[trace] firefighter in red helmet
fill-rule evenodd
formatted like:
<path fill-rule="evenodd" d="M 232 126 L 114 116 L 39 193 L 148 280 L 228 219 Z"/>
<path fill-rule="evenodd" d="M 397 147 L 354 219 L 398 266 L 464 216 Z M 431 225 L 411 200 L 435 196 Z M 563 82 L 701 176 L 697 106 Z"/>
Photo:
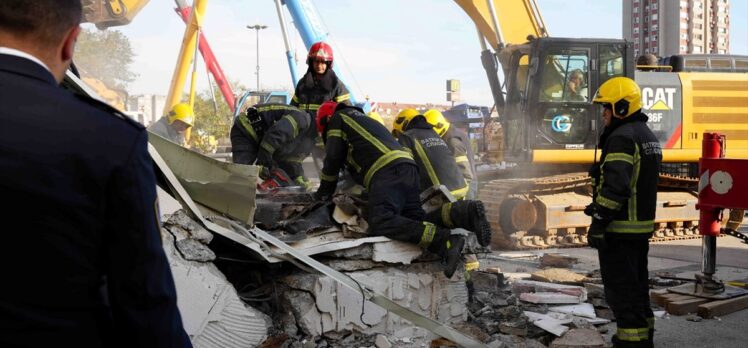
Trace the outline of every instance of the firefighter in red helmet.
<path fill-rule="evenodd" d="M 298 82 L 292 99 L 290 104 L 308 113 L 312 119 L 315 119 L 317 111 L 324 102 L 331 101 L 351 105 L 350 94 L 346 87 L 338 78 L 332 68 L 334 59 L 331 46 L 324 42 L 320 41 L 312 45 L 309 51 L 306 62 L 308 66 L 308 70 Z M 322 167 L 322 158 L 324 158 L 324 150 L 321 142 L 318 138 L 317 144 L 312 150 L 312 155 L 315 165 L 319 171 Z"/>

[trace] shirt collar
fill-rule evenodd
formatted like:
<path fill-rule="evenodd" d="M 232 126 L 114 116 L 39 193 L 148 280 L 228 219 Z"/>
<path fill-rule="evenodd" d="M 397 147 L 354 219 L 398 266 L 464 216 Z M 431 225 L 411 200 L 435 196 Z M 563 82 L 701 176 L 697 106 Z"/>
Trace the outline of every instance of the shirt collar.
<path fill-rule="evenodd" d="M 7 47 L 0 46 L 0 54 L 4 54 L 24 58 L 40 65 L 44 68 L 51 73 L 51 71 L 48 66 L 41 61 L 41 60 L 30 54 L 19 50 Z"/>

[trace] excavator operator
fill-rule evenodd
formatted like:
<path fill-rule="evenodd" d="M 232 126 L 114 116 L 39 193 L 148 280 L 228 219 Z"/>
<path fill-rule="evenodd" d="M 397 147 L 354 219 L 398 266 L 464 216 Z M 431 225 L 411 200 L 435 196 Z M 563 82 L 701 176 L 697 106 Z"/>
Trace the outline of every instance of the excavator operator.
<path fill-rule="evenodd" d="M 444 274 L 450 279 L 462 258 L 462 251 L 465 241 L 462 236 L 450 235 L 449 229 L 427 221 L 425 212 L 421 207 L 419 196 L 418 168 L 411 154 L 402 147 L 382 124 L 372 118 L 365 115 L 359 108 L 330 101 L 323 104 L 318 110 L 317 129 L 325 143 L 326 155 L 320 177 L 320 186 L 314 196 L 319 200 L 329 200 L 335 191 L 341 169 L 345 166 L 357 183 L 365 187 L 368 192 L 367 221 L 369 225 L 369 234 L 386 237 L 418 245 L 440 256 L 446 264 Z"/>
<path fill-rule="evenodd" d="M 471 199 L 475 197 L 477 189 L 473 183 L 474 179 L 476 178 L 471 147 L 470 146 L 468 136 L 463 132 L 450 124 L 439 110 L 431 109 L 422 114 L 433 127 L 435 132 L 443 138 L 454 156 L 463 176 L 470 187 L 467 197 Z"/>
<path fill-rule="evenodd" d="M 650 307 L 648 275 L 648 239 L 653 235 L 655 211 L 657 203 L 657 184 L 662 156 L 661 145 L 647 125 L 648 116 L 641 112 L 642 105 L 640 88 L 633 80 L 623 77 L 615 77 L 602 84 L 592 102 L 602 105 L 605 127 L 599 141 L 602 146 L 600 162 L 594 164 L 590 170 L 593 181 L 593 201 L 584 212 L 593 218 L 588 233 L 588 242 L 591 247 L 598 249 L 600 267 L 605 291 L 605 297 L 615 316 L 617 323 L 617 332 L 613 337 L 614 347 L 653 347 L 654 317 Z"/>
<path fill-rule="evenodd" d="M 433 130 L 433 126 L 427 122 L 424 116 L 420 115 L 413 109 L 405 109 L 399 113 L 393 124 L 393 134 L 399 134 L 398 140 L 413 156 L 419 168 L 420 176 L 420 188 L 422 192 L 434 186 L 445 185 L 458 202 L 444 204 L 441 208 L 429 214 L 428 220 L 450 228 L 460 227 L 475 233 L 481 245 L 486 246 L 490 245 L 491 231 L 485 216 L 485 210 L 482 202 L 474 200 L 465 200 L 469 187 L 445 141 Z"/>
<path fill-rule="evenodd" d="M 192 109 L 187 103 L 179 103 L 174 106 L 167 115 L 160 118 L 159 120 L 148 127 L 149 131 L 181 146 L 185 146 L 185 139 L 184 134 L 185 130 L 191 127 L 193 123 L 193 116 L 194 114 Z"/>
<path fill-rule="evenodd" d="M 315 133 L 310 116 L 305 112 L 294 107 L 282 104 L 258 104 L 251 107 L 244 113 L 236 117 L 230 133 L 232 148 L 233 162 L 241 164 L 256 164 L 262 167 L 260 176 L 266 178 L 270 176 L 271 168 L 277 167 L 284 171 L 295 183 L 305 188 L 309 188 L 311 182 L 305 177 L 302 165 L 303 159 L 309 156 L 314 143 Z"/>

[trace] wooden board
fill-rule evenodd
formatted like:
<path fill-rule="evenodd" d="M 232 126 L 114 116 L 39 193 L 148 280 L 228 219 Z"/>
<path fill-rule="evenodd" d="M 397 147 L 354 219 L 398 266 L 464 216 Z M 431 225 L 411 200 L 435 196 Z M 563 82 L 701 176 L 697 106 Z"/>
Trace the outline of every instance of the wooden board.
<path fill-rule="evenodd" d="M 748 307 L 748 295 L 742 296 L 730 299 L 717 301 L 713 301 L 699 305 L 698 308 L 698 314 L 704 318 L 711 318 L 715 316 L 720 316 L 739 311 Z"/>
<path fill-rule="evenodd" d="M 666 305 L 666 310 L 669 314 L 674 315 L 683 315 L 691 313 L 696 313 L 699 305 L 709 302 L 711 300 L 703 298 L 692 297 L 688 299 L 683 299 L 675 301 L 669 301 Z"/>

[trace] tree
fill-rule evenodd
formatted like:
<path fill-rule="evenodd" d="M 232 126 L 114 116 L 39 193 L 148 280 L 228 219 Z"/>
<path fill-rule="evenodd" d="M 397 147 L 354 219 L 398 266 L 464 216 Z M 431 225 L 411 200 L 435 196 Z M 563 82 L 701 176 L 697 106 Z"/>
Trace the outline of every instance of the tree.
<path fill-rule="evenodd" d="M 107 30 L 83 29 L 78 39 L 74 59 L 76 65 L 83 75 L 95 78 L 103 82 L 107 87 L 115 89 L 125 89 L 129 83 L 135 80 L 137 74 L 131 71 L 131 64 L 135 56 L 129 38 L 117 30 Z"/>

